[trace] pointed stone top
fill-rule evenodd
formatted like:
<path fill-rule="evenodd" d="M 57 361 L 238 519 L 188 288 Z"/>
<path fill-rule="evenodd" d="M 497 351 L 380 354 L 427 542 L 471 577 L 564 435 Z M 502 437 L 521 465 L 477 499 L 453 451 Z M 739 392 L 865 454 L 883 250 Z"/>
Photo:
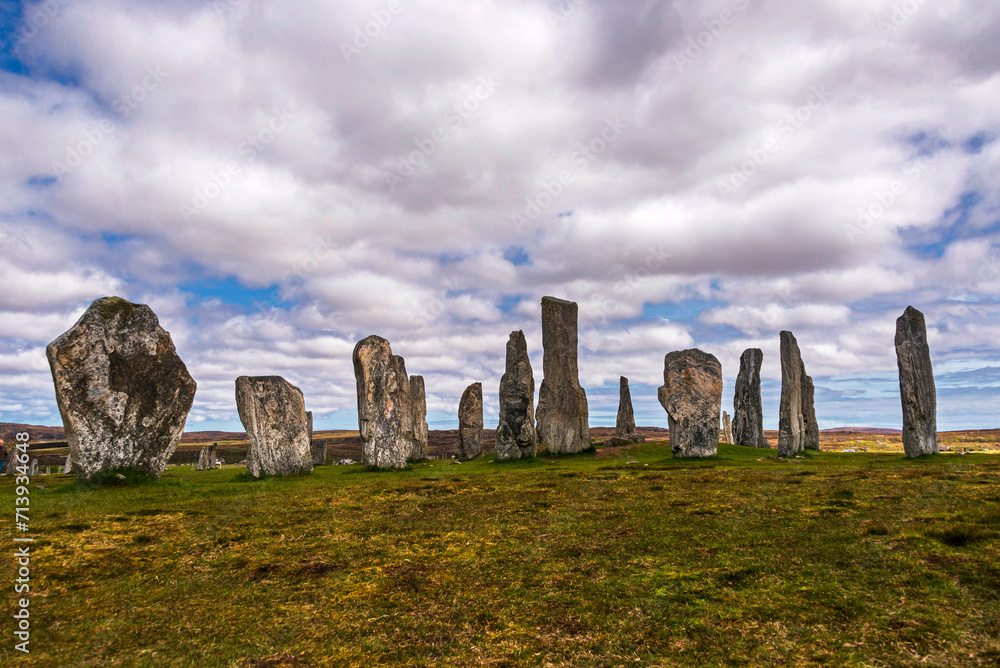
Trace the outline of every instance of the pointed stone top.
<path fill-rule="evenodd" d="M 576 302 L 571 301 L 558 298 L 550 296 L 543 296 L 541 301 L 543 305 L 546 303 L 550 303 L 562 305 L 572 305 L 576 306 Z"/>

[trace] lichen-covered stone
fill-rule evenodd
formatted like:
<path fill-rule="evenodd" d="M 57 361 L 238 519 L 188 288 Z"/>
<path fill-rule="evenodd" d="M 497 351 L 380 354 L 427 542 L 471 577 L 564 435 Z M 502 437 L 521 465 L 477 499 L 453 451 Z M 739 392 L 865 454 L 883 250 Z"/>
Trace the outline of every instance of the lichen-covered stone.
<path fill-rule="evenodd" d="M 362 440 L 362 460 L 366 470 L 394 468 L 405 468 L 413 450 L 413 426 L 412 419 L 413 405 L 410 386 L 401 357 L 393 355 L 388 340 L 372 335 L 358 342 L 352 355 L 357 387 L 359 427 Z"/>
<path fill-rule="evenodd" d="M 116 296 L 95 300 L 73 327 L 47 346 L 46 352 L 52 373 L 57 402 L 64 425 L 67 441 L 78 476 L 88 479 L 104 469 L 133 468 L 159 478 L 179 442 L 197 387 L 176 351 L 170 336 L 160 325 L 156 316 L 148 306 L 129 302 Z"/>
<path fill-rule="evenodd" d="M 899 382 L 903 416 L 903 428 L 902 439 L 907 457 L 916 457 L 939 452 L 936 430 L 936 389 L 927 340 L 925 319 L 923 313 L 909 305 L 896 322 L 895 347 L 899 372 Z"/>
<path fill-rule="evenodd" d="M 536 429 L 538 441 L 546 446 L 548 453 L 578 453 L 590 447 L 588 403 L 584 389 L 579 383 L 578 362 L 578 307 L 576 303 L 547 296 L 541 299 L 544 377 L 539 390 L 539 398 L 536 414 Z"/>
<path fill-rule="evenodd" d="M 499 386 L 499 421 L 496 434 L 495 461 L 506 461 L 535 457 L 537 445 L 534 415 L 534 383 L 532 370 L 523 331 L 518 330 L 510 334 L 506 349 L 506 367 Z"/>
<path fill-rule="evenodd" d="M 312 471 L 313 467 L 304 398 L 300 389 L 278 376 L 242 377 L 236 379 L 236 400 L 239 416 L 248 436 L 247 465 L 248 473 L 253 477 L 290 475 Z"/>
<path fill-rule="evenodd" d="M 208 446 L 202 446 L 199 450 L 199 454 L 197 463 L 196 470 L 200 471 L 204 471 L 210 469 L 209 462 L 209 451 Z"/>
<path fill-rule="evenodd" d="M 429 431 L 426 419 L 426 399 L 424 379 L 421 375 L 414 375 L 409 377 L 412 406 L 411 412 L 413 439 L 412 450 L 410 458 L 413 462 L 427 459 L 428 454 L 428 437 Z"/>
<path fill-rule="evenodd" d="M 633 407 L 631 399 L 628 378 L 620 375 L 620 398 L 618 411 L 616 421 L 616 439 L 630 443 L 635 443 L 644 442 L 645 438 L 637 433 L 634 417 Z"/>
<path fill-rule="evenodd" d="M 729 414 L 724 410 L 722 414 L 723 422 L 723 435 L 726 443 L 733 444 L 733 435 L 731 422 Z"/>
<path fill-rule="evenodd" d="M 735 444 L 750 447 L 769 448 L 770 444 L 764 436 L 760 379 L 760 371 L 764 355 L 760 348 L 750 348 L 743 351 L 740 361 L 740 368 L 736 381 L 734 391 L 733 437 Z"/>
<path fill-rule="evenodd" d="M 459 407 L 459 460 L 468 460 L 477 458 L 482 455 L 484 422 L 483 411 L 482 382 L 476 382 L 467 387 L 462 396 Z"/>
<path fill-rule="evenodd" d="M 676 457 L 704 457 L 717 455 L 720 434 L 719 429 L 722 389 L 722 375 L 721 364 L 715 356 L 697 349 L 670 352 L 664 358 L 664 385 L 659 388 L 658 395 L 661 404 L 667 411 L 672 453 Z"/>
<path fill-rule="evenodd" d="M 782 376 L 782 386 L 779 410 L 779 432 L 778 451 L 780 456 L 786 457 L 793 456 L 803 451 L 808 444 L 811 449 L 818 449 L 818 432 L 813 403 L 813 389 L 812 380 L 806 373 L 797 342 L 792 333 L 788 331 L 780 331 L 780 360 Z"/>
<path fill-rule="evenodd" d="M 811 376 L 807 375 L 803 364 L 802 375 L 802 411 L 804 432 L 803 435 L 803 448 L 809 450 L 820 450 L 819 441 L 819 432 L 818 425 L 815 414 L 814 399 L 814 384 Z"/>

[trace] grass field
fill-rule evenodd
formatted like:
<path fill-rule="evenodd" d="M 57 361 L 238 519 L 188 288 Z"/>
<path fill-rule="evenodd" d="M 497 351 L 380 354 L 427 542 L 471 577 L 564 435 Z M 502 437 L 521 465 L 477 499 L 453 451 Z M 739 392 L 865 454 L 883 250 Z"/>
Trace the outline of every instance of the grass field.
<path fill-rule="evenodd" d="M 1000 666 L 1000 456 L 944 454 L 911 462 L 897 454 L 814 453 L 803 459 L 757 461 L 771 452 L 722 445 L 717 459 L 674 461 L 663 444 L 649 443 L 626 450 L 514 463 L 431 461 L 401 472 L 365 473 L 359 467 L 320 466 L 312 476 L 246 482 L 237 467 L 201 472 L 172 467 L 159 482 L 124 488 L 83 489 L 66 476 L 37 476 L 32 488 L 32 653 L 25 658 L 13 650 L 13 620 L 6 614 L 0 662 L 28 666 L 548 666 L 738 666 L 777 665 L 884 666 Z M 13 480 L 0 477 L 1 528 L 13 536 Z M 14 573 L 13 549 L 7 546 L 0 561 L 6 573 Z M 13 576 L 8 576 L 8 599 L 13 610 Z"/>

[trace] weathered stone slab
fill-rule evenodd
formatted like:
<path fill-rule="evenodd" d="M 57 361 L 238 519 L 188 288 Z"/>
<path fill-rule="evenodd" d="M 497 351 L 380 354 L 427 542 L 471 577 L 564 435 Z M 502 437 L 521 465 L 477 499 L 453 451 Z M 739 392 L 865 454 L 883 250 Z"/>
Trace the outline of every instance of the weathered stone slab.
<path fill-rule="evenodd" d="M 699 457 L 716 456 L 718 448 L 722 387 L 721 364 L 715 356 L 697 349 L 670 352 L 664 358 L 664 385 L 659 388 L 658 394 L 660 402 L 667 411 L 672 453 L 676 457 Z"/>
<path fill-rule="evenodd" d="M 645 438 L 637 433 L 634 417 L 633 407 L 631 399 L 628 378 L 620 375 L 620 398 L 618 411 L 616 421 L 616 439 L 632 443 L 644 442 Z"/>
<path fill-rule="evenodd" d="M 810 450 L 820 450 L 819 441 L 819 432 L 818 425 L 815 414 L 814 401 L 814 384 L 811 376 L 807 375 L 803 364 L 802 373 L 802 410 L 803 426 L 804 430 L 803 435 L 803 448 Z"/>
<path fill-rule="evenodd" d="M 907 457 L 916 457 L 939 452 L 936 430 L 936 390 L 926 333 L 925 315 L 909 305 L 896 322 L 895 347 L 899 372 L 899 382 L 903 416 L 903 428 L 902 439 Z"/>
<path fill-rule="evenodd" d="M 723 411 L 722 417 L 723 419 L 723 435 L 726 443 L 733 444 L 733 434 L 730 416 L 726 411 Z"/>
<path fill-rule="evenodd" d="M 578 453 L 590 447 L 588 404 L 585 391 L 579 382 L 578 363 L 578 305 L 573 302 L 546 296 L 541 299 L 543 348 L 543 367 L 544 377 L 539 390 L 539 400 L 536 412 L 536 429 L 538 441 L 546 446 L 548 453 Z"/>
<path fill-rule="evenodd" d="M 304 399 L 301 390 L 279 376 L 264 376 L 254 377 L 242 376 L 236 379 L 236 400 L 239 416 L 248 436 L 249 443 L 246 460 L 248 473 L 253 477 L 290 475 L 312 471 L 312 461 Z"/>
<path fill-rule="evenodd" d="M 462 396 L 459 407 L 459 460 L 468 460 L 477 458 L 482 455 L 484 422 L 483 411 L 482 382 L 476 382 L 467 387 Z"/>
<path fill-rule="evenodd" d="M 805 440 L 805 421 L 802 410 L 803 398 L 804 367 L 796 339 L 790 331 L 780 331 L 780 358 L 782 385 L 779 409 L 779 431 L 778 454 L 784 457 L 793 456 L 804 450 Z"/>
<path fill-rule="evenodd" d="M 413 439 L 412 452 L 410 458 L 413 462 L 427 459 L 428 451 L 428 437 L 429 431 L 426 419 L 426 397 L 424 379 L 421 375 L 414 375 L 409 377 L 412 403 Z"/>
<path fill-rule="evenodd" d="M 735 444 L 750 447 L 770 448 L 770 444 L 764 435 L 760 376 L 763 354 L 760 348 L 750 348 L 743 351 L 740 362 L 740 368 L 736 381 L 734 392 L 733 436 Z"/>
<path fill-rule="evenodd" d="M 31 458 L 29 466 L 28 475 L 32 477 L 38 475 L 39 466 L 37 458 Z"/>
<path fill-rule="evenodd" d="M 204 471 L 210 469 L 208 456 L 209 458 L 208 446 L 202 446 L 199 451 L 199 455 L 196 470 L 200 471 Z"/>
<path fill-rule="evenodd" d="M 534 414 L 534 379 L 523 331 L 518 330 L 510 334 L 506 349 L 506 368 L 499 385 L 499 421 L 496 434 L 495 461 L 506 461 L 535 457 L 537 444 Z"/>
<path fill-rule="evenodd" d="M 73 472 L 73 464 L 71 456 L 67 455 L 64 465 L 63 470 L 63 474 L 68 474 Z"/>
<path fill-rule="evenodd" d="M 412 397 L 402 358 L 393 355 L 388 340 L 373 335 L 359 341 L 354 350 L 353 356 L 358 398 L 359 428 L 363 442 L 362 460 L 366 470 L 385 468 L 405 468 L 413 450 Z"/>
<path fill-rule="evenodd" d="M 71 455 L 79 477 L 89 478 L 101 471 L 129 467 L 159 478 L 180 439 L 195 393 L 196 385 L 177 353 L 169 335 L 148 306 L 129 302 L 116 296 L 95 300 L 73 327 L 47 346 L 46 352 L 55 385 L 55 392 Z"/>
<path fill-rule="evenodd" d="M 328 440 L 324 438 L 325 439 L 314 439 L 312 443 L 313 463 L 314 467 L 316 466 L 325 465 L 327 458 L 327 454 Z"/>

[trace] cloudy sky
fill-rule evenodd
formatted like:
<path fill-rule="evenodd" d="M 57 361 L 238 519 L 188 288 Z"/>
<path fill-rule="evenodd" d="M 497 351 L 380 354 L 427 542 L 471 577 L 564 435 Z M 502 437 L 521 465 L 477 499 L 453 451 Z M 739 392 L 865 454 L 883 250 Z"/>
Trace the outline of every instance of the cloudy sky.
<path fill-rule="evenodd" d="M 695 0 L 616 2 L 612 0 L 380 0 L 345 2 L 313 0 L 49 0 L 2 3 L 0 71 L 0 421 L 60 424 L 43 347 L 73 324 L 93 298 L 115 294 L 153 307 L 199 386 L 187 429 L 239 429 L 233 382 L 238 375 L 281 375 L 302 388 L 319 428 L 357 428 L 352 346 L 369 333 L 387 337 L 412 374 L 425 375 L 431 428 L 455 428 L 458 398 L 469 383 L 483 381 L 488 425 L 492 427 L 509 332 L 524 329 L 538 383 L 541 379 L 540 297 L 551 294 L 580 304 L 580 369 L 595 425 L 614 425 L 620 374 L 630 378 L 638 423 L 666 427 L 666 415 L 655 399 L 666 352 L 695 346 L 715 354 L 723 364 L 727 410 L 742 349 L 763 348 L 765 427 L 777 428 L 779 330 L 793 330 L 815 385 L 820 426 L 901 426 L 893 338 L 895 319 L 909 303 L 926 313 L 942 429 L 1000 427 L 1000 6 L 993 0 Z"/>

